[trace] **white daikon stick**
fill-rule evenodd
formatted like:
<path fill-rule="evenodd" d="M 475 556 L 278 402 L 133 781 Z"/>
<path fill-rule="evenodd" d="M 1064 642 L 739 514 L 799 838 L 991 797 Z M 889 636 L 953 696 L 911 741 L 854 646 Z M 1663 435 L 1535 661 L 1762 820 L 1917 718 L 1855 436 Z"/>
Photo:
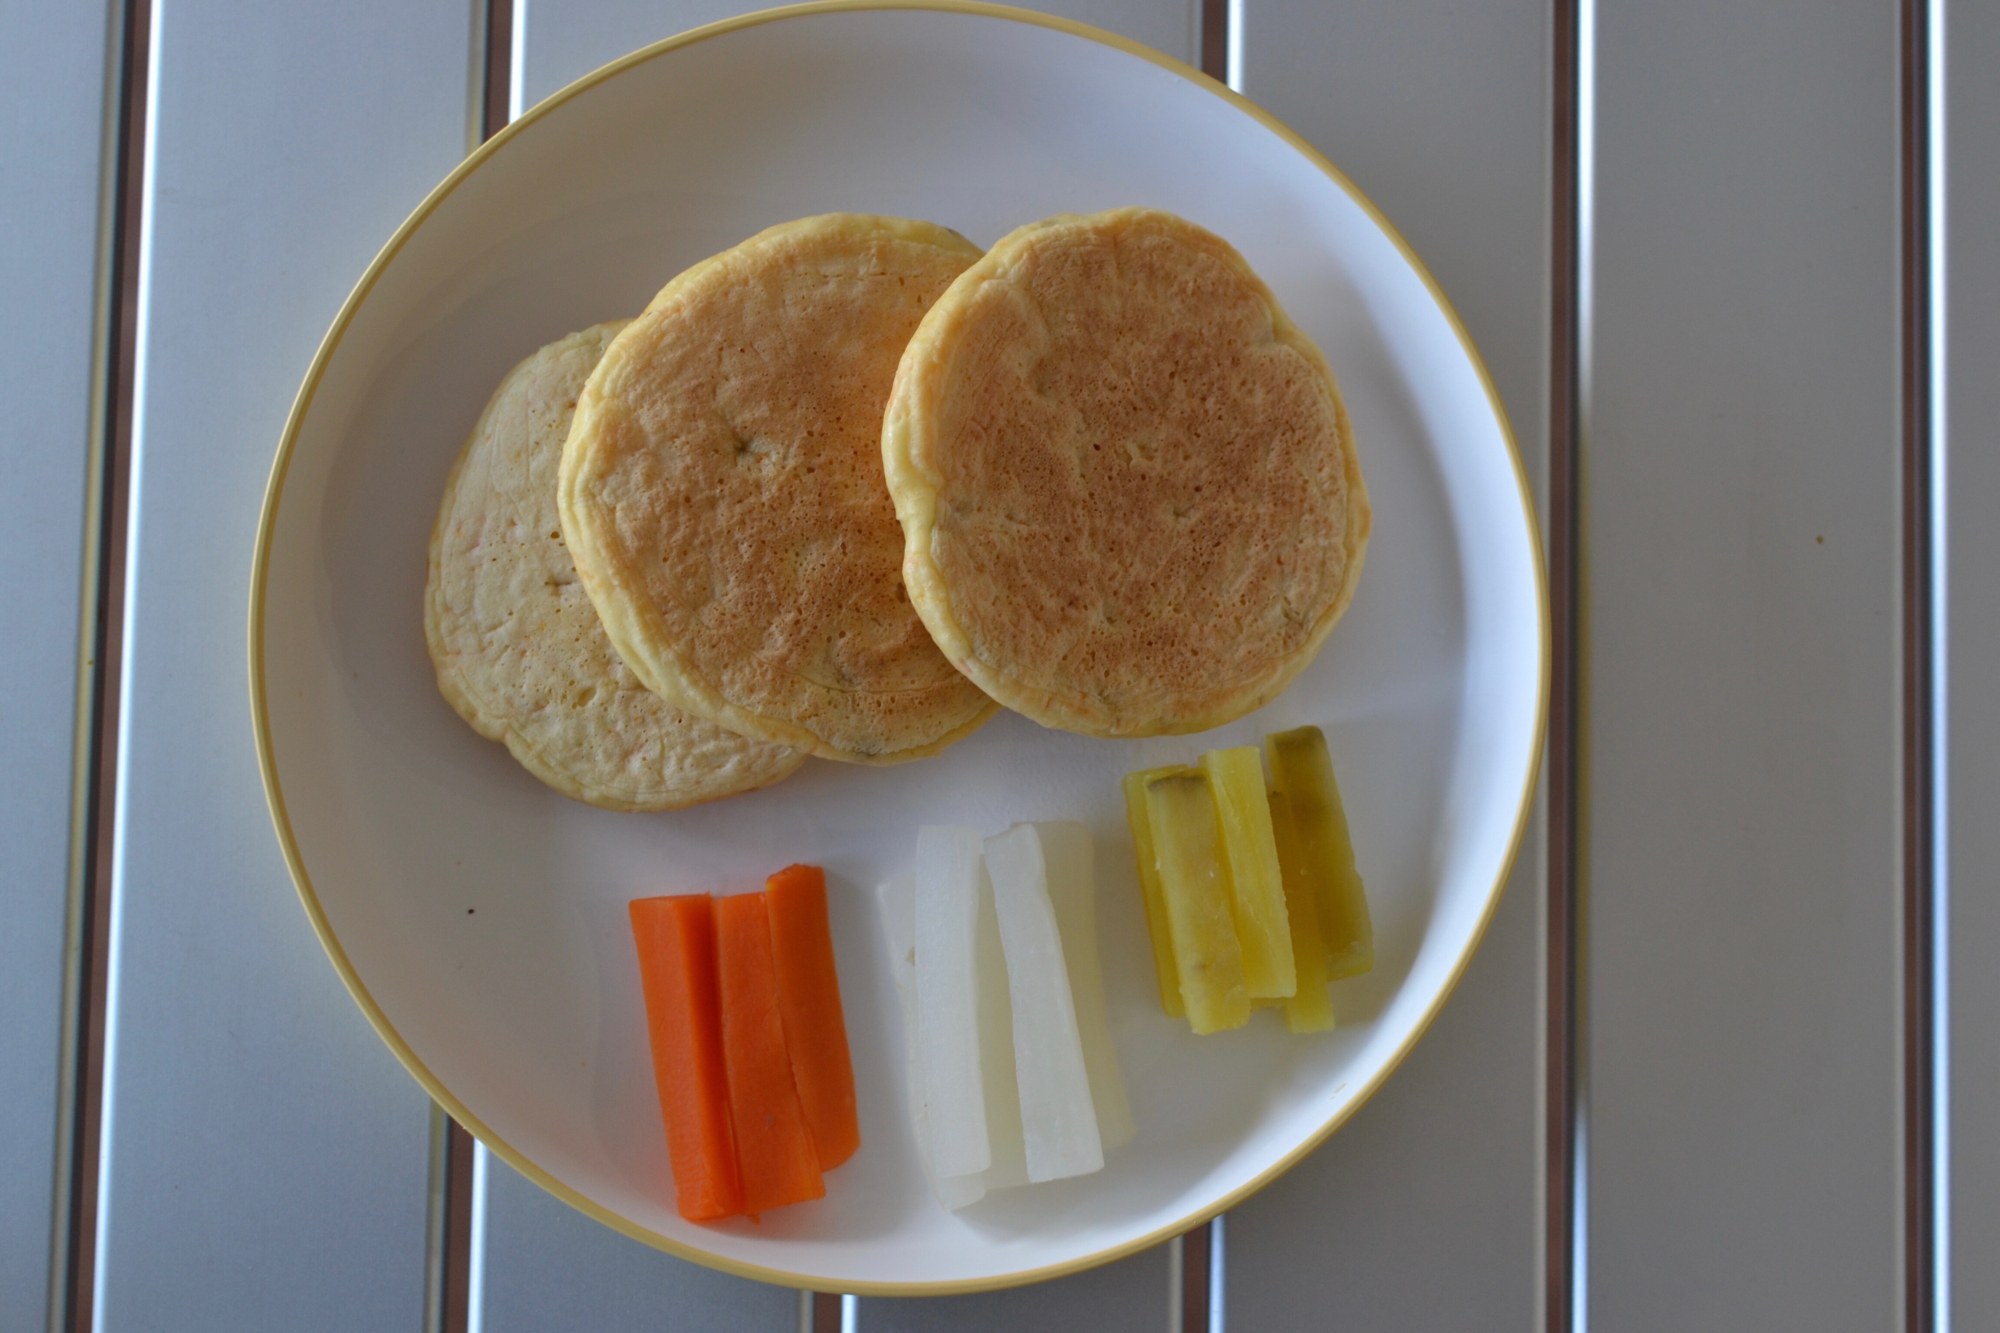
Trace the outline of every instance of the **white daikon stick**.
<path fill-rule="evenodd" d="M 989 875 L 982 864 L 978 937 L 976 946 L 980 1053 L 991 1161 L 982 1178 L 985 1190 L 1004 1189 L 1028 1183 L 1008 973 Z"/>
<path fill-rule="evenodd" d="M 924 1072 L 933 1168 L 941 1179 L 983 1172 L 991 1162 L 980 1055 L 976 939 L 981 890 L 981 838 L 973 829 L 927 825 L 919 830 L 915 862 L 915 928 L 918 1040 Z"/>
<path fill-rule="evenodd" d="M 1131 1142 L 1137 1129 L 1108 1024 L 1096 930 L 1096 895 L 1093 849 L 1090 833 L 1084 824 L 1066 821 L 1035 823 L 1042 845 L 1049 893 L 1061 934 L 1073 1005 L 1103 1150 L 1108 1152 Z"/>
<path fill-rule="evenodd" d="M 954 1211 L 985 1196 L 983 1177 L 976 1175 L 939 1179 L 931 1163 L 929 1120 L 925 1098 L 925 1077 L 918 1037 L 915 953 L 915 876 L 905 874 L 880 885 L 877 892 L 890 959 L 891 972 L 901 1004 L 905 1037 L 905 1080 L 908 1111 L 921 1168 L 933 1192 L 943 1206 Z"/>
<path fill-rule="evenodd" d="M 978 1174 L 992 1164 L 992 1149 L 986 1140 L 986 1090 L 980 1078 L 980 1010 L 978 1006 L 978 920 L 982 883 L 980 836 L 974 830 L 931 826 L 916 832 L 916 1044 L 924 1062 L 924 1106 L 930 1117 L 930 1164 L 940 1178 Z"/>
<path fill-rule="evenodd" d="M 1091 1173 L 1103 1168 L 1102 1148 L 1073 1007 L 1062 941 L 1048 892 L 1041 839 L 1032 825 L 1020 824 L 985 841 L 985 859 L 992 884 L 1012 1000 L 1013 1032 L 1028 1177 L 1037 1182 Z"/>
<path fill-rule="evenodd" d="M 978 1201 L 988 1190 L 1027 1184 L 1012 1039 L 1010 1004 L 996 917 L 982 867 L 975 956 L 980 1062 L 992 1162 L 984 1172 L 945 1177 L 937 1175 L 932 1158 L 932 1121 L 919 1033 L 915 938 L 915 876 L 907 875 L 890 880 L 878 890 L 899 998 L 903 1003 L 906 1038 L 906 1094 L 921 1165 L 936 1197 L 946 1209 L 956 1210 Z"/>

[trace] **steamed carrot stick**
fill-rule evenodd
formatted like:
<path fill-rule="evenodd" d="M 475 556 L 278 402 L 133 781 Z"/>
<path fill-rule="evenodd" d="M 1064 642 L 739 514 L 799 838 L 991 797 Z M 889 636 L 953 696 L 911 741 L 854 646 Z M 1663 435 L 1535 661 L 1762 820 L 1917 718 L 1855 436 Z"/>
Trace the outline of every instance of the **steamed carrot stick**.
<path fill-rule="evenodd" d="M 854 1082 L 828 921 L 824 872 L 817 866 L 793 865 L 768 878 L 765 887 L 780 1014 L 798 1096 L 821 1171 L 831 1170 L 849 1158 L 859 1146 Z"/>
<path fill-rule="evenodd" d="M 743 1194 L 742 1210 L 752 1214 L 825 1195 L 817 1156 L 800 1108 L 780 1014 L 767 903 L 763 894 L 743 894 L 716 900 L 715 923 L 723 1046 Z"/>
<path fill-rule="evenodd" d="M 635 900 L 628 907 L 637 947 L 654 1067 L 680 1214 L 689 1221 L 714 1220 L 744 1211 L 725 1067 L 711 899 L 703 894 Z"/>

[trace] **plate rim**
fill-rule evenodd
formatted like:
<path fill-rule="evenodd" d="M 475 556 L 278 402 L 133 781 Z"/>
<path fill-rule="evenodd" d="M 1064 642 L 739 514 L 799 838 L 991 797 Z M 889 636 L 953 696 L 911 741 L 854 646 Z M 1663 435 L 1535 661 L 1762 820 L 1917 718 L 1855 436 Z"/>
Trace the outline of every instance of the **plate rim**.
<path fill-rule="evenodd" d="M 351 996 L 383 1042 L 437 1104 L 507 1164 L 572 1207 L 631 1238 L 689 1261 L 752 1280 L 807 1290 L 827 1279 L 757 1265 L 693 1247 L 615 1213 L 554 1178 L 471 1113 L 413 1051 L 375 1001 L 329 923 L 293 833 L 272 745 L 263 643 L 270 552 L 292 456 L 322 378 L 349 327 L 379 278 L 418 229 L 458 186 L 530 124 L 599 84 L 666 53 L 735 31 L 817 14 L 864 11 L 915 11 L 972 15 L 1053 30 L 1145 59 L 1248 114 L 1332 180 L 1381 229 L 1436 302 L 1486 394 L 1512 465 L 1532 558 L 1537 610 L 1538 685 L 1532 743 L 1514 829 L 1479 918 L 1442 986 L 1399 1047 L 1340 1109 L 1257 1177 L 1187 1215 L 1138 1237 L 1062 1262 L 1000 1274 L 933 1282 L 841 1281 L 843 1291 L 866 1296 L 938 1296 L 1000 1290 L 1081 1272 L 1139 1252 L 1198 1226 L 1264 1188 L 1323 1142 L 1370 1100 L 1427 1031 L 1476 954 L 1505 890 L 1530 822 L 1546 748 L 1552 652 L 1547 568 L 1538 509 L 1512 424 L 1486 365 L 1455 307 L 1410 243 L 1363 191 L 1310 143 L 1268 111 L 1200 70 L 1132 39 L 1069 18 L 982 0 L 810 0 L 726 18 L 664 38 L 601 66 L 540 101 L 470 153 L 429 192 L 379 250 L 347 297 L 316 350 L 286 419 L 267 482 L 256 532 L 249 593 L 248 642 L 250 707 L 262 789 L 287 868 L 316 936 Z"/>

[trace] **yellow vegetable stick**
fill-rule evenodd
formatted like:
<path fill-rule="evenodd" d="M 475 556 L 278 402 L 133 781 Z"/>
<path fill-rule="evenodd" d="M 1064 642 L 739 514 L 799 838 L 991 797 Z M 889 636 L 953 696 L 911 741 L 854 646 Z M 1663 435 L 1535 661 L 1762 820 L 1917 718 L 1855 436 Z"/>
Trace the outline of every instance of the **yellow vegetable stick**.
<path fill-rule="evenodd" d="M 1151 778 L 1169 773 L 1189 771 L 1183 765 L 1126 774 L 1122 783 L 1130 829 L 1135 843 L 1140 884 L 1153 951 L 1162 1006 L 1168 1017 L 1185 1017 L 1171 935 L 1163 899 L 1151 825 L 1147 810 L 1145 784 Z"/>
<path fill-rule="evenodd" d="M 1368 972 L 1374 961 L 1371 922 L 1324 736 L 1316 726 L 1266 736 L 1265 745 L 1271 764 L 1274 789 L 1286 795 L 1299 837 L 1305 876 L 1312 887 L 1322 937 L 1326 946 L 1328 978 L 1335 980 Z"/>
<path fill-rule="evenodd" d="M 1145 783 L 1147 811 L 1153 833 L 1163 900 L 1170 929 L 1181 994 L 1192 1030 L 1199 1035 L 1244 1025 L 1250 1017 L 1250 999 L 1244 986 L 1241 950 L 1231 912 L 1228 867 L 1223 858 L 1220 830 L 1208 779 L 1198 770 L 1155 777 Z"/>
<path fill-rule="evenodd" d="M 1290 929 L 1260 750 L 1251 746 L 1206 752 L 1199 762 L 1211 786 L 1231 881 L 1233 918 L 1241 948 L 1246 991 L 1254 999 L 1291 997 L 1297 986 Z"/>
<path fill-rule="evenodd" d="M 1287 1027 L 1293 1033 L 1331 1031 L 1336 1025 L 1329 995 L 1325 949 L 1321 937 L 1312 888 L 1305 874 L 1298 835 L 1286 796 L 1274 791 L 1267 797 L 1281 871 L 1291 940 L 1297 971 L 1296 995 L 1284 1002 Z"/>

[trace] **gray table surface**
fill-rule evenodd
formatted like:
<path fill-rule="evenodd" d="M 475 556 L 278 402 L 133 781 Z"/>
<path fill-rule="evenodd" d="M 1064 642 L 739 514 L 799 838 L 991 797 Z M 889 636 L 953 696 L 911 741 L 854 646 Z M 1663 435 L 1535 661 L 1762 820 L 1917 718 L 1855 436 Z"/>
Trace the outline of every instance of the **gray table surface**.
<path fill-rule="evenodd" d="M 1579 1230 L 1579 1323 L 1610 1329 L 1880 1329 L 1900 1323 L 1905 1282 L 1901 907 L 1904 724 L 1898 6 L 1849 0 L 1594 0 L 1583 13 L 1581 638 L 1585 1210 Z M 263 806 L 245 701 L 243 622 L 255 514 L 293 389 L 352 281 L 404 214 L 476 143 L 487 6 L 462 0 L 348 0 L 315 7 L 151 0 L 134 395 L 101 1134 L 96 1141 L 94 1324 L 105 1329 L 426 1328 L 435 1146 L 431 1106 L 347 998 L 296 903 Z M 8 406 L 0 538 L 13 586 L 0 662 L 0 1331 L 48 1328 L 68 1243 L 53 1227 L 67 1180 L 65 1063 L 89 749 L 86 599 L 104 543 L 91 521 L 103 412 L 122 3 L 0 9 L 0 401 Z M 1223 1314 L 1231 1330 L 1531 1328 L 1545 1323 L 1545 825 L 1539 815 L 1491 931 L 1430 1033 L 1373 1101 L 1313 1156 L 1228 1215 Z M 1313 142 L 1370 194 L 1431 267 L 1486 357 L 1538 486 L 1548 481 L 1557 20 L 1531 0 L 1236 0 L 1231 15 L 1239 87 Z M 1944 949 L 1943 1281 L 1953 1326 L 2000 1328 L 2000 1238 L 2000 1044 L 1988 1019 L 2000 1001 L 2000 702 L 2000 449 L 2000 10 L 1939 0 L 1939 363 L 1942 535 L 1940 753 Z M 796 1328 L 798 1296 L 648 1250 L 574 1212 L 496 1160 L 480 1161 L 472 1326 L 484 1329 Z M 862 1329 L 1169 1328 L 1169 1254 L 1160 1249 L 1044 1286 L 980 1296 L 857 1302 Z M 712 0 L 515 0 L 509 54 L 516 108 L 649 41 L 750 7 Z M 1199 62 L 1200 0 L 1080 0 L 1048 8 Z"/>

